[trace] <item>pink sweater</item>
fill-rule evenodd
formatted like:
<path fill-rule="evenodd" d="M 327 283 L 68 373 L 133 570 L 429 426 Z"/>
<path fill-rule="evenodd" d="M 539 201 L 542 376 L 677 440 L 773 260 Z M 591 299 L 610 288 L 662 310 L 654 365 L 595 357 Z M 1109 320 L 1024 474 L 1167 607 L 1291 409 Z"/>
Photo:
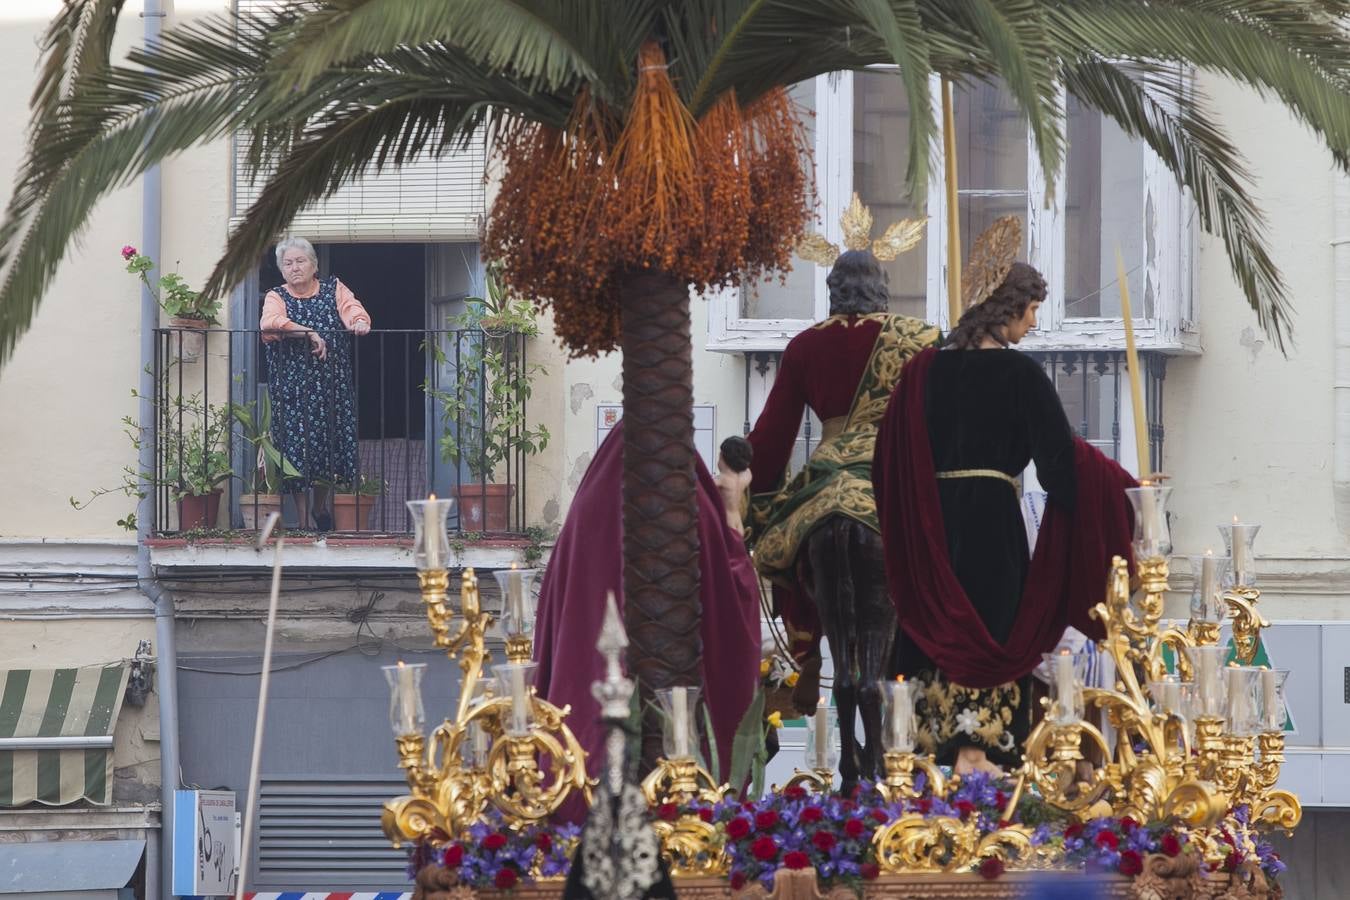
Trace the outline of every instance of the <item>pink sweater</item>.
<path fill-rule="evenodd" d="M 275 291 L 268 291 L 264 298 L 260 324 L 263 342 L 272 342 L 284 338 L 283 332 L 302 332 L 310 330 L 292 320 L 286 315 L 285 300 Z M 349 330 L 357 321 L 364 321 L 369 325 L 371 321 L 368 312 L 348 287 L 338 280 L 336 287 L 336 301 L 339 317 Z"/>

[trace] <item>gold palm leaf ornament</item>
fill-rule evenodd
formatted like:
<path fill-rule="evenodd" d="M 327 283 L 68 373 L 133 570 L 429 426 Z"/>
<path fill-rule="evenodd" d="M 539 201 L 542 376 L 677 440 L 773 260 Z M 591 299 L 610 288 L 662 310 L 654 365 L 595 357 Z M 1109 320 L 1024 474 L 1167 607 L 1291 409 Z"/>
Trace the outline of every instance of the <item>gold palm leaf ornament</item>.
<path fill-rule="evenodd" d="M 1021 220 L 1015 216 L 1007 216 L 997 220 L 975 239 L 968 262 L 962 274 L 962 309 L 968 309 L 986 299 L 996 290 L 1006 277 L 1022 247 Z"/>
<path fill-rule="evenodd" d="M 926 219 L 902 219 L 889 226 L 878 240 L 871 240 L 871 234 L 874 220 L 871 212 L 862 202 L 858 194 L 854 192 L 850 203 L 841 216 L 840 223 L 844 238 L 844 250 L 870 250 L 879 261 L 888 262 L 917 245 L 923 238 L 926 227 Z M 822 265 L 831 266 L 843 250 L 818 232 L 807 235 L 799 242 L 796 251 L 799 258 Z"/>

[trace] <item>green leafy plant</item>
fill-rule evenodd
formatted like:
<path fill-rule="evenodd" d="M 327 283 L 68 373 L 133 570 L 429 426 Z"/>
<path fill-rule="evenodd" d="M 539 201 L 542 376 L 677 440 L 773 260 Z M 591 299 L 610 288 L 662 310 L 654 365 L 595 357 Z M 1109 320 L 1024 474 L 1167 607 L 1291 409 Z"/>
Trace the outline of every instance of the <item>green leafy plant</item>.
<path fill-rule="evenodd" d="M 258 401 L 244 404 L 232 403 L 229 408 L 233 419 L 239 424 L 242 437 L 256 452 L 256 461 L 246 480 L 245 493 L 280 494 L 285 479 L 301 477 L 300 473 L 275 445 L 270 432 L 272 417 L 272 410 L 269 394 L 263 393 Z"/>
<path fill-rule="evenodd" d="M 356 494 L 369 497 L 379 496 L 386 492 L 388 488 L 387 482 L 376 476 L 366 474 L 359 476 L 355 484 L 348 482 L 338 482 L 333 485 L 333 489 L 336 493 L 345 494 Z"/>
<path fill-rule="evenodd" d="M 428 394 L 440 403 L 443 428 L 438 447 L 443 461 L 467 464 L 473 479 L 488 480 L 514 451 L 530 456 L 544 450 L 551 436 L 546 426 L 529 427 L 524 408 L 531 395 L 534 377 L 548 374 L 544 366 L 523 362 L 523 339 L 539 335 L 534 306 L 527 300 L 511 297 L 503 290 L 497 266 L 489 266 L 485 280 L 485 298 L 467 298 L 465 312 L 452 320 L 451 326 L 471 333 L 454 337 L 463 343 L 452 384 L 446 390 L 425 386 Z M 434 341 L 428 349 L 438 367 L 448 361 L 444 348 Z"/>
<path fill-rule="evenodd" d="M 154 263 L 149 257 L 139 253 L 134 246 L 127 245 L 122 248 L 121 254 L 127 262 L 126 271 L 137 275 L 155 297 L 162 309 L 172 317 L 203 320 L 211 324 L 219 324 L 218 318 L 221 308 L 220 302 L 191 289 L 177 272 L 162 275 L 158 281 L 158 289 L 149 279 L 149 271 L 154 268 Z"/>

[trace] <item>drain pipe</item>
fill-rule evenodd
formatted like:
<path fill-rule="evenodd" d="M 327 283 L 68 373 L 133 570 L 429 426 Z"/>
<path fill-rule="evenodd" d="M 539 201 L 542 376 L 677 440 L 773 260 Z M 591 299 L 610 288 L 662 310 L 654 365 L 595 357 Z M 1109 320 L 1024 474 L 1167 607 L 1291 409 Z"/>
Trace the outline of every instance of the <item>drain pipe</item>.
<path fill-rule="evenodd" d="M 1333 495 L 1336 520 L 1342 535 L 1350 536 L 1350 176 L 1338 172 L 1335 176 L 1334 195 L 1333 241 L 1334 377 L 1333 386 L 1334 406 Z"/>
<path fill-rule="evenodd" d="M 140 312 L 140 362 L 138 420 L 144 430 L 138 460 L 140 499 L 137 510 L 137 579 L 139 588 L 154 606 L 157 656 L 156 684 L 159 700 L 161 807 L 160 841 L 158 847 L 158 891 L 147 890 L 147 896 L 173 898 L 172 874 L 175 791 L 179 785 L 178 722 L 177 711 L 175 621 L 173 599 L 154 576 L 147 542 L 155 510 L 155 488 L 147 476 L 154 471 L 157 423 L 153 399 L 157 394 L 154 377 L 155 331 L 159 323 L 159 306 L 148 286 L 142 285 Z M 141 252 L 155 260 L 161 259 L 162 173 L 157 163 L 146 170 L 142 183 L 143 198 Z M 158 43 L 165 15 L 162 0 L 143 0 L 144 44 L 150 48 Z"/>

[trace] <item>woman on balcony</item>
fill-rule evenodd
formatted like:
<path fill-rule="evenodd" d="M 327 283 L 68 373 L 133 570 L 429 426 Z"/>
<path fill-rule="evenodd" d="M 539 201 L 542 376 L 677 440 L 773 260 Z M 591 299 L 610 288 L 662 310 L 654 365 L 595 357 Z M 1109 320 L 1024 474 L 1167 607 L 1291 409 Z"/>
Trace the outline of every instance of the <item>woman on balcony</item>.
<path fill-rule="evenodd" d="M 265 294 L 260 324 L 269 366 L 269 389 L 274 411 L 274 440 L 281 453 L 300 475 L 286 479 L 283 489 L 295 499 L 300 529 L 312 525 L 321 531 L 331 530 L 330 488 L 336 484 L 355 484 L 357 475 L 357 447 L 352 348 L 347 332 L 361 337 L 371 331 L 370 315 L 351 291 L 334 276 L 319 279 L 317 255 L 311 243 L 303 238 L 289 237 L 276 244 L 276 262 L 286 282 Z"/>

